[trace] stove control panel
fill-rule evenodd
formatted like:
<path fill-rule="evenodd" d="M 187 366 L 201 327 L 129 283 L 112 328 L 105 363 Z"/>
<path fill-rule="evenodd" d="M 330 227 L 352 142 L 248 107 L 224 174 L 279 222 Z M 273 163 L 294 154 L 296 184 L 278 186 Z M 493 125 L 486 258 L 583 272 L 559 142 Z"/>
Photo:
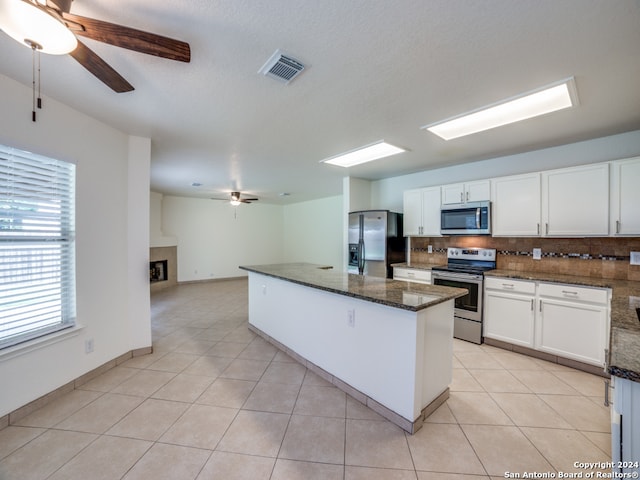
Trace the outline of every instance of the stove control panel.
<path fill-rule="evenodd" d="M 496 249 L 468 248 L 449 247 L 447 250 L 447 259 L 478 260 L 495 262 L 496 256 Z"/>

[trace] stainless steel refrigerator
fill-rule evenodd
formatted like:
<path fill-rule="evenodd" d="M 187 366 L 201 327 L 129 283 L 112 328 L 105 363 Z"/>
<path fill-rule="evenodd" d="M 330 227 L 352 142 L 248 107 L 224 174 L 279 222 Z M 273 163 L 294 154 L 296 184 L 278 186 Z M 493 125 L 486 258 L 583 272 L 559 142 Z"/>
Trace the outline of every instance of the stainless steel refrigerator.
<path fill-rule="evenodd" d="M 348 272 L 357 274 L 374 276 L 386 278 L 392 278 L 392 269 L 391 264 L 404 262 L 406 258 L 405 243 L 403 236 L 402 214 L 384 210 L 355 211 L 349 214 L 348 240 L 349 246 Z"/>

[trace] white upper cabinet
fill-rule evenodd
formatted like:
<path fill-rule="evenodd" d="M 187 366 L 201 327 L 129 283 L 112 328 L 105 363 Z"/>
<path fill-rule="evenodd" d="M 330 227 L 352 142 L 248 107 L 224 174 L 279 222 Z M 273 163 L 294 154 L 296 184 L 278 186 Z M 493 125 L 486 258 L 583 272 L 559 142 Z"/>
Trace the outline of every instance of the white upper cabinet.
<path fill-rule="evenodd" d="M 495 178 L 491 180 L 492 220 L 492 232 L 494 236 L 538 236 L 541 232 L 541 202 L 540 173 Z"/>
<path fill-rule="evenodd" d="M 440 186 L 406 191 L 405 190 L 403 198 L 403 226 L 404 236 L 440 236 Z"/>
<path fill-rule="evenodd" d="M 617 235 L 640 235 L 640 156 L 632 159 L 616 161 L 612 162 L 611 205 L 611 233 Z"/>
<path fill-rule="evenodd" d="M 442 204 L 453 204 L 470 202 L 485 201 L 490 200 L 490 180 L 483 180 L 479 181 L 447 185 L 441 186 Z"/>
<path fill-rule="evenodd" d="M 607 236 L 609 232 L 609 163 L 592 165 L 542 172 L 542 234 L 546 236 Z"/>
<path fill-rule="evenodd" d="M 404 236 L 415 236 L 419 235 L 422 228 L 422 195 L 421 190 L 406 190 L 403 195 L 403 230 Z"/>

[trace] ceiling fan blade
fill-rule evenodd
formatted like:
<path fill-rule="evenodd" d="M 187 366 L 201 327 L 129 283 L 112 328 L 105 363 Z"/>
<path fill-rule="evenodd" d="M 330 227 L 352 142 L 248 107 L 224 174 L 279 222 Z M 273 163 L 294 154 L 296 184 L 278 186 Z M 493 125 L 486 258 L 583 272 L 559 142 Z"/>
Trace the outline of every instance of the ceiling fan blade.
<path fill-rule="evenodd" d="M 169 59 L 190 63 L 190 47 L 188 43 L 124 26 L 90 18 L 63 12 L 62 17 L 66 20 L 82 26 L 84 28 L 74 28 L 72 24 L 70 27 L 75 34 L 105 43 L 143 53 Z"/>
<path fill-rule="evenodd" d="M 133 91 L 134 87 L 94 52 L 85 45 L 78 41 L 77 48 L 69 54 L 95 76 L 113 90 L 118 93 Z"/>

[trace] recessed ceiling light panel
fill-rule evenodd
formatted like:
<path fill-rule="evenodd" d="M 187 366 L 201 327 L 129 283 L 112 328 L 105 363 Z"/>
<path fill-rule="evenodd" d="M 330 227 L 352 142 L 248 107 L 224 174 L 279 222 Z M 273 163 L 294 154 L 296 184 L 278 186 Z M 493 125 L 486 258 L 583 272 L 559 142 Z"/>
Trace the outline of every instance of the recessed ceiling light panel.
<path fill-rule="evenodd" d="M 322 160 L 321 163 L 327 163 L 347 168 L 353 166 L 404 152 L 407 150 L 393 145 L 392 145 L 381 140 L 381 141 L 344 153 Z"/>
<path fill-rule="evenodd" d="M 564 109 L 576 106 L 578 101 L 574 78 L 570 78 L 518 96 L 439 122 L 422 127 L 446 140 L 450 140 L 527 119 Z"/>

